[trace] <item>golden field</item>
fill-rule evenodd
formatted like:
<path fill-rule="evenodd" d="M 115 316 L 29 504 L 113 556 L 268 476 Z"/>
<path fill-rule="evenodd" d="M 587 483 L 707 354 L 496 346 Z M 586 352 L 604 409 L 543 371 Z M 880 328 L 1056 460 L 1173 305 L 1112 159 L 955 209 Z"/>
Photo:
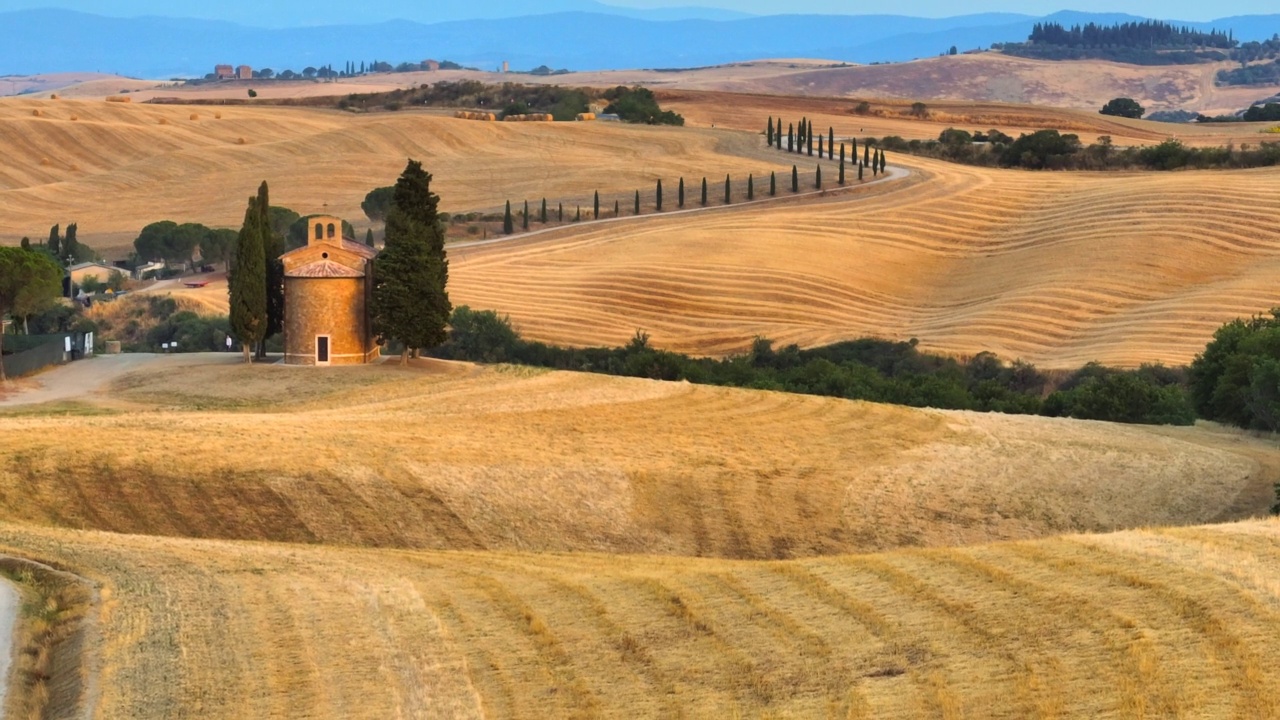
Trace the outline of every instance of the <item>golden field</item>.
<path fill-rule="evenodd" d="M 410 157 L 421 160 L 436 179 L 433 188 L 445 199 L 441 210 L 456 212 L 500 208 L 505 201 L 573 200 L 587 204 L 596 189 L 618 193 L 652 189 L 655 180 L 696 172 L 714 177 L 783 170 L 782 161 L 744 157 L 734 149 L 753 140 L 736 133 L 583 123 L 479 123 L 417 112 L 360 115 L 316 109 L 259 107 L 179 107 L 81 101 L 12 99 L 0 102 L 0 149 L 7 160 L 0 172 L 0 242 L 15 245 L 21 236 L 43 239 L 53 224 L 79 223 L 80 240 L 111 256 L 124 255 L 143 226 L 162 219 L 238 228 L 247 198 L 264 179 L 272 186 L 272 202 L 306 214 L 325 212 L 342 216 L 362 228 L 369 224 L 359 206 L 370 189 L 392 184 Z"/>
<path fill-rule="evenodd" d="M 1265 509 L 1278 455 L 1267 442 L 1208 428 L 1170 430 L 898 408 L 819 398 L 604 377 L 428 362 L 407 370 L 390 366 L 326 370 L 240 366 L 220 357 L 168 357 L 126 376 L 80 405 L 0 410 L 0 549 L 80 574 L 93 592 L 82 641 L 83 696 L 95 717 L 1045 717 L 1269 717 L 1277 712 L 1280 525 L 1267 521 L 1037 540 L 1057 533 L 1237 521 Z"/>
<path fill-rule="evenodd" d="M 660 347 L 696 354 L 718 355 L 745 351 L 755 335 L 781 342 L 815 345 L 866 336 L 919 340 L 929 350 L 968 356 L 984 350 L 1054 368 L 1072 368 L 1091 361 L 1130 367 L 1144 362 L 1187 363 L 1201 350 L 1221 323 L 1280 305 L 1280 293 L 1271 280 L 1280 269 L 1280 238 L 1270 210 L 1280 203 L 1280 169 L 1159 173 L 1037 173 L 977 168 L 890 154 L 890 163 L 912 170 L 911 178 L 815 203 L 746 207 L 733 212 L 647 218 L 616 225 L 588 226 L 509 245 L 459 249 L 452 254 L 451 293 L 455 303 L 506 312 L 528 338 L 574 345 L 622 345 L 640 328 Z"/>

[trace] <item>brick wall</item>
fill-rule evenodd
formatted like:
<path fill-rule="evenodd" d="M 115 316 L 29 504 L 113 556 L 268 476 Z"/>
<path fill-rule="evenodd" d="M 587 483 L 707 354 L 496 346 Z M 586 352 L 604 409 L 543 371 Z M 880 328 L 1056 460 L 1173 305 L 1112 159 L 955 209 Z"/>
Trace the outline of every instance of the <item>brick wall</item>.
<path fill-rule="evenodd" d="M 318 335 L 330 335 L 331 365 L 363 364 L 379 356 L 379 348 L 371 343 L 366 344 L 367 330 L 365 278 L 286 278 L 285 360 L 287 364 L 310 365 L 315 363 L 315 340 Z"/>

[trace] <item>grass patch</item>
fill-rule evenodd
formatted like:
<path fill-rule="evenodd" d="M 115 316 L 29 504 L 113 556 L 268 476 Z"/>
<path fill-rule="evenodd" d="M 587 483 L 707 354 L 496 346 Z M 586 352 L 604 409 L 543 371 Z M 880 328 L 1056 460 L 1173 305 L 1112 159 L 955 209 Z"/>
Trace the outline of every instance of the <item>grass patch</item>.
<path fill-rule="evenodd" d="M 49 717 L 61 717 L 77 706 L 81 689 L 79 663 L 81 622 L 91 605 L 91 596 L 85 585 L 63 572 L 15 558 L 2 558 L 0 562 L 0 575 L 17 586 L 22 602 L 14 635 L 14 656 L 9 697 L 5 708 L 9 717 L 34 720 Z"/>
<path fill-rule="evenodd" d="M 54 401 L 51 402 L 0 409 L 0 418 L 49 417 L 83 417 L 112 416 L 121 414 L 120 410 L 78 401 Z"/>

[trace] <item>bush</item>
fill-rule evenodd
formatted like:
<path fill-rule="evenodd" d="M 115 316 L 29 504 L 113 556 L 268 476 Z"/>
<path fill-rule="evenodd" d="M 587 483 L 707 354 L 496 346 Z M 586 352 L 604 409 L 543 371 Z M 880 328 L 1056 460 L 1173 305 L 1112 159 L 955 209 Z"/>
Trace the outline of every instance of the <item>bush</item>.
<path fill-rule="evenodd" d="M 1140 119 L 1145 113 L 1145 109 L 1137 102 L 1130 98 L 1115 98 L 1110 101 L 1100 110 L 1100 114 L 1135 119 Z"/>
<path fill-rule="evenodd" d="M 630 88 L 619 86 L 604 93 L 605 98 L 611 102 L 605 109 L 606 113 L 618 115 L 624 122 L 655 125 L 653 124 L 684 126 L 684 118 L 674 112 L 662 110 L 652 92 L 646 88 L 640 87 Z"/>
<path fill-rule="evenodd" d="M 1077 373 L 1058 391 L 1049 396 L 1044 402 L 1042 413 L 1048 416 L 1140 424 L 1167 425 L 1190 425 L 1195 423 L 1195 413 L 1187 393 L 1164 369 L 1155 366 L 1145 367 L 1137 371 L 1118 371 L 1091 364 Z"/>
<path fill-rule="evenodd" d="M 1243 428 L 1274 431 L 1280 430 L 1280 310 L 1274 310 L 1270 318 L 1258 316 L 1247 320 L 1235 320 L 1220 327 L 1203 353 L 1196 357 L 1189 369 L 1191 400 L 1196 411 L 1202 417 Z"/>

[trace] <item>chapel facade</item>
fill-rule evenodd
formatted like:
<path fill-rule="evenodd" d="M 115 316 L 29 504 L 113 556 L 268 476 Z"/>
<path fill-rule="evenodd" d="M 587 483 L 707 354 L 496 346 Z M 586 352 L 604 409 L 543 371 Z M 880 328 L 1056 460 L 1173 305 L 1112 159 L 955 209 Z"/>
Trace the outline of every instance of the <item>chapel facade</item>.
<path fill-rule="evenodd" d="M 285 301 L 284 338 L 286 364 L 323 366 L 368 364 L 380 359 L 380 348 L 372 332 L 370 314 L 375 249 L 343 236 L 341 219 L 318 215 L 309 220 L 307 245 L 284 254 L 281 258 L 284 266 Z"/>

